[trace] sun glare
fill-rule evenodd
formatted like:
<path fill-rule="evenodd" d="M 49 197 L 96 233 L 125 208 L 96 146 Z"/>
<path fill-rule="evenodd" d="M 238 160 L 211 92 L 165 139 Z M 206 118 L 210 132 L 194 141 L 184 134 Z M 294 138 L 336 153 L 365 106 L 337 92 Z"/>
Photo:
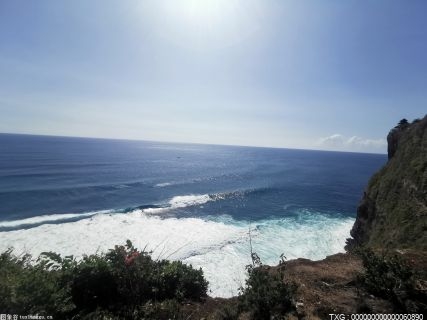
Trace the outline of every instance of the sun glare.
<path fill-rule="evenodd" d="M 185 24 L 192 24 L 196 26 L 220 24 L 224 19 L 236 14 L 237 0 L 182 0 L 180 1 L 169 1 L 165 2 L 165 10 L 170 17 L 179 20 Z"/>
<path fill-rule="evenodd" d="M 258 12 L 248 10 L 248 2 L 253 2 L 250 0 L 245 1 L 239 0 L 171 0 L 157 2 L 149 8 L 145 8 L 155 14 L 150 17 L 155 17 L 153 22 L 154 32 L 159 32 L 163 38 L 187 47 L 201 49 L 209 49 L 213 46 L 226 46 L 231 45 L 252 32 L 256 23 L 256 16 Z"/>

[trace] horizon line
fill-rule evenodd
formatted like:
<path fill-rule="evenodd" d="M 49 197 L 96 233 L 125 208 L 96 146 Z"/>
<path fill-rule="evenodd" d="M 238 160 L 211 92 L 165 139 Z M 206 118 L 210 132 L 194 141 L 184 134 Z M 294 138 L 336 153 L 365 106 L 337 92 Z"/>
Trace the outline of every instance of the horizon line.
<path fill-rule="evenodd" d="M 371 154 L 378 155 L 387 155 L 386 151 L 385 153 L 374 152 L 368 152 L 339 150 L 317 149 L 313 149 L 290 147 L 264 146 L 250 145 L 240 145 L 230 144 L 214 143 L 192 142 L 174 141 L 158 140 L 154 140 L 138 138 L 117 138 L 105 137 L 83 136 L 61 135 L 47 134 L 27 133 L 0 132 L 0 135 L 10 135 L 33 136 L 49 137 L 68 138 L 90 139 L 99 140 L 131 141 L 150 142 L 162 143 L 177 144 L 204 145 L 211 146 L 222 146 L 235 147 L 252 148 L 275 149 L 295 150 L 304 151 L 332 152 L 343 153 Z"/>

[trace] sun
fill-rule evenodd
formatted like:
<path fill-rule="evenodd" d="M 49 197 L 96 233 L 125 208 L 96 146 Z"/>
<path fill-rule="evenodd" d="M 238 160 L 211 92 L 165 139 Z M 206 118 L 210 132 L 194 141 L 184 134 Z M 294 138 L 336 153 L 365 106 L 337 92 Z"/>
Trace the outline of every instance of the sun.
<path fill-rule="evenodd" d="M 188 48 L 194 49 L 209 50 L 213 47 L 226 47 L 232 45 L 237 42 L 249 32 L 252 32 L 253 28 L 254 17 L 257 12 L 248 8 L 254 8 L 252 0 L 165 0 L 152 2 L 150 6 L 145 7 L 145 15 L 151 22 L 152 32 L 154 32 L 162 38 Z"/>
<path fill-rule="evenodd" d="M 176 1 L 174 6 L 170 6 L 170 14 L 176 14 L 176 16 L 181 18 L 183 23 L 193 24 L 200 27 L 204 25 L 207 26 L 213 26 L 217 24 L 224 23 L 232 15 L 236 15 L 236 9 L 237 1 L 229 0 L 182 0 L 180 1 Z"/>

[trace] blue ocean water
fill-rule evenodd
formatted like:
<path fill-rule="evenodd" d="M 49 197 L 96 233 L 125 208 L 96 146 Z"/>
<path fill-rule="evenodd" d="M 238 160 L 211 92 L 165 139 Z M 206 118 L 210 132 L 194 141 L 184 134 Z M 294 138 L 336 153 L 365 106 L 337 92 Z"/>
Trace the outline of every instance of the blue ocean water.
<path fill-rule="evenodd" d="M 213 295 L 226 296 L 232 295 L 243 280 L 239 274 L 247 261 L 247 233 L 251 228 L 255 248 L 267 262 L 273 263 L 283 251 L 291 257 L 319 258 L 341 250 L 355 217 L 357 205 L 370 176 L 386 162 L 386 155 L 263 148 L 78 138 L 0 134 L 0 249 L 11 247 L 37 254 L 48 249 L 75 255 L 107 249 L 129 238 L 141 246 L 149 245 L 161 255 L 183 260 L 203 268 L 210 282 Z M 220 277 L 216 275 L 218 261 L 225 263 L 230 270 Z"/>

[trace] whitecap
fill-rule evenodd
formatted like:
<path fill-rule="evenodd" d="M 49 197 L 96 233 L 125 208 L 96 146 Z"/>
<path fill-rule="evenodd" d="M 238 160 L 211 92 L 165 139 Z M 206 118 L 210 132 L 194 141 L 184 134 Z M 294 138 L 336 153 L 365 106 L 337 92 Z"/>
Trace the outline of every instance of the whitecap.
<path fill-rule="evenodd" d="M 343 252 L 345 241 L 354 222 L 353 218 L 336 217 L 307 210 L 301 211 L 298 216 L 269 219 L 255 222 L 236 220 L 229 216 L 219 216 L 204 218 L 163 218 L 159 216 L 147 215 L 144 210 L 138 209 L 129 213 L 97 214 L 87 219 L 61 224 L 45 224 L 29 229 L 0 232 L 0 252 L 14 246 L 16 253 L 27 252 L 36 256 L 44 251 L 53 251 L 66 255 L 80 256 L 97 252 L 104 252 L 118 244 L 123 244 L 128 238 L 138 247 L 153 251 L 153 258 L 175 259 L 191 264 L 197 268 L 201 267 L 210 285 L 210 296 L 229 297 L 238 294 L 238 288 L 244 284 L 246 277 L 245 266 L 250 263 L 249 230 L 251 235 L 253 250 L 257 252 L 265 264 L 277 265 L 281 252 L 290 259 L 300 257 L 318 260 L 338 252 Z M 170 205 L 177 207 L 206 203 L 210 198 L 207 194 L 176 197 L 170 200 Z"/>
<path fill-rule="evenodd" d="M 176 184 L 173 182 L 165 182 L 163 183 L 159 183 L 154 185 L 154 187 L 156 187 L 160 188 L 170 186 Z"/>
<path fill-rule="evenodd" d="M 104 210 L 102 211 L 97 211 L 85 213 L 72 213 L 62 214 L 44 215 L 21 219 L 17 220 L 7 221 L 0 221 L 0 230 L 4 228 L 17 228 L 25 226 L 37 225 L 47 223 L 52 223 L 64 221 L 79 218 L 89 217 L 98 214 L 108 213 L 112 210 Z"/>
<path fill-rule="evenodd" d="M 202 194 L 204 195 L 192 195 L 176 196 L 172 198 L 169 202 L 170 206 L 173 208 L 180 208 L 204 204 L 214 199 L 211 196 L 207 194 Z"/>
<path fill-rule="evenodd" d="M 204 204 L 210 201 L 214 201 L 220 199 L 207 194 L 201 195 L 190 195 L 176 196 L 169 200 L 167 205 L 162 207 L 158 207 L 146 208 L 142 210 L 143 213 L 150 214 L 160 214 L 174 209 L 183 208 L 200 205 Z"/>

